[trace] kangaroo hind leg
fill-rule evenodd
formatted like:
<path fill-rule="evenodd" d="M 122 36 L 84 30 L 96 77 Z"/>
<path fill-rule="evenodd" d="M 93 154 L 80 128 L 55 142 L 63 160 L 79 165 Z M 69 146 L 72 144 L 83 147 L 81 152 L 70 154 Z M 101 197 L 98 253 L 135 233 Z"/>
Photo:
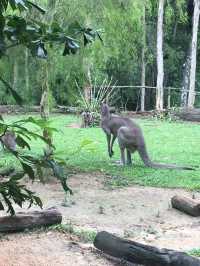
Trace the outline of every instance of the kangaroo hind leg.
<path fill-rule="evenodd" d="M 126 152 L 127 150 L 127 162 L 126 160 L 127 165 L 130 165 L 128 166 L 132 165 L 132 162 L 131 153 L 127 148 Z"/>

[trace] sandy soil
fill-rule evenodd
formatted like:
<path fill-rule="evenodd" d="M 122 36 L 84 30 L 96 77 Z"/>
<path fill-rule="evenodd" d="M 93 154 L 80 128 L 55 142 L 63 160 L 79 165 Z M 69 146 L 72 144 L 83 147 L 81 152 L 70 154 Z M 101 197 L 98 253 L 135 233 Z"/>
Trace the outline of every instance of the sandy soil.
<path fill-rule="evenodd" d="M 200 236 L 199 232 L 200 224 L 200 218 L 193 218 L 171 208 L 170 203 L 170 199 L 173 195 L 178 194 L 192 196 L 193 193 L 178 189 L 165 189 L 141 187 L 137 186 L 112 190 L 105 186 L 105 181 L 111 177 L 96 173 L 91 174 L 85 173 L 75 175 L 70 178 L 69 183 L 74 192 L 74 196 L 66 198 L 59 184 L 53 183 L 44 185 L 37 183 L 30 186 L 43 198 L 45 207 L 57 206 L 63 215 L 63 223 L 71 222 L 75 226 L 85 229 L 89 229 L 97 231 L 104 230 L 114 233 L 127 238 L 152 245 L 180 250 L 188 250 L 194 248 L 200 247 Z M 19 266 L 32 265 L 36 266 L 82 265 L 86 266 L 115 265 L 121 264 L 104 258 L 93 251 L 92 247 L 80 243 L 66 235 L 54 232 L 47 233 L 15 234 L 2 237 L 0 244 L 1 248 L 0 261 L 0 266 Z M 195 198 L 200 198 L 200 193 L 195 193 Z"/>

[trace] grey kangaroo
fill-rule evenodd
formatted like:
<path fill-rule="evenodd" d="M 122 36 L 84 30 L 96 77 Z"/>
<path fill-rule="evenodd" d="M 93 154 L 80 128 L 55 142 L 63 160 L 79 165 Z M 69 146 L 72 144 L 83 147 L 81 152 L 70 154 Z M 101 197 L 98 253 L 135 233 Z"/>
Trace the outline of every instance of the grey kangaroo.
<path fill-rule="evenodd" d="M 139 154 L 144 163 L 147 167 L 158 168 L 177 169 L 194 170 L 193 168 L 185 166 L 179 166 L 172 164 L 166 164 L 156 163 L 152 162 L 147 152 L 145 141 L 143 136 L 142 131 L 139 126 L 130 119 L 121 117 L 110 113 L 110 109 L 108 105 L 102 102 L 101 109 L 101 127 L 105 133 L 107 138 L 108 153 L 111 158 L 114 154 L 113 149 L 113 145 L 116 138 L 118 138 L 118 141 L 121 153 L 121 165 L 126 165 L 124 164 L 131 165 L 132 163 L 131 153 L 138 151 Z M 127 161 L 125 161 L 125 149 L 127 154 Z"/>
<path fill-rule="evenodd" d="M 0 142 L 2 143 L 3 148 L 5 148 L 5 147 L 10 150 L 15 151 L 16 151 L 16 144 L 17 146 L 16 140 L 16 136 L 14 132 L 10 131 L 6 131 L 6 133 L 0 138 Z"/>

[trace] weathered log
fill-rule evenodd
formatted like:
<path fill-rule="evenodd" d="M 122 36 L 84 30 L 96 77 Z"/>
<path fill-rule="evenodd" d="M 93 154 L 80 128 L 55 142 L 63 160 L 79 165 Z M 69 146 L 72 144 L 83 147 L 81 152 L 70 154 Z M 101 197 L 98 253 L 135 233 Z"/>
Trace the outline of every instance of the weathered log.
<path fill-rule="evenodd" d="M 53 109 L 53 112 L 64 113 L 77 114 L 79 111 L 77 107 L 67 106 L 65 106 L 57 105 L 55 109 Z"/>
<path fill-rule="evenodd" d="M 25 113 L 40 112 L 40 106 L 27 106 L 9 105 L 0 105 L 0 113 L 2 114 L 6 113 L 8 114 L 13 113 L 17 114 L 20 113 Z M 54 107 L 52 111 L 54 113 L 67 113 L 74 114 L 78 113 L 78 108 L 76 107 L 67 106 L 63 106 L 57 105 L 55 109 Z"/>
<path fill-rule="evenodd" d="M 171 201 L 172 207 L 190 215 L 196 217 L 200 216 L 200 201 L 195 200 L 187 197 L 181 196 L 175 195 L 177 196 L 172 197 Z"/>
<path fill-rule="evenodd" d="M 55 208 L 53 207 L 48 209 L 40 211 L 24 212 L 19 212 L 15 214 L 17 215 L 11 216 L 6 216 L 0 217 L 0 232 L 15 232 L 22 231 L 26 229 L 32 229 L 38 227 L 45 226 L 49 226 L 55 224 L 60 224 L 62 220 L 62 216 L 61 213 Z"/>
<path fill-rule="evenodd" d="M 155 247 L 142 244 L 136 242 L 123 239 L 115 236 L 109 233 L 103 231 L 98 233 L 94 241 L 94 246 L 98 249 L 102 251 L 111 256 L 118 258 L 137 264 L 148 266 L 200 266 L 200 260 L 194 257 L 190 256 L 185 253 L 167 249 L 159 249 Z"/>
<path fill-rule="evenodd" d="M 200 122 L 200 109 L 198 108 L 194 109 L 185 108 L 181 109 L 177 111 L 175 111 L 175 115 L 181 119 L 183 120 L 190 121 Z"/>

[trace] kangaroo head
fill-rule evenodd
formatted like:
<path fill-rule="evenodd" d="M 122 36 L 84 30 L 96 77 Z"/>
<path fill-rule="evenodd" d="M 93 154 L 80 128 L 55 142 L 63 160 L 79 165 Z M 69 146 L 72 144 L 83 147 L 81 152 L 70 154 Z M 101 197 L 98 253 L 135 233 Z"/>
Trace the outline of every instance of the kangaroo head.
<path fill-rule="evenodd" d="M 101 116 L 109 116 L 110 114 L 109 106 L 105 103 L 102 103 L 101 106 Z"/>

